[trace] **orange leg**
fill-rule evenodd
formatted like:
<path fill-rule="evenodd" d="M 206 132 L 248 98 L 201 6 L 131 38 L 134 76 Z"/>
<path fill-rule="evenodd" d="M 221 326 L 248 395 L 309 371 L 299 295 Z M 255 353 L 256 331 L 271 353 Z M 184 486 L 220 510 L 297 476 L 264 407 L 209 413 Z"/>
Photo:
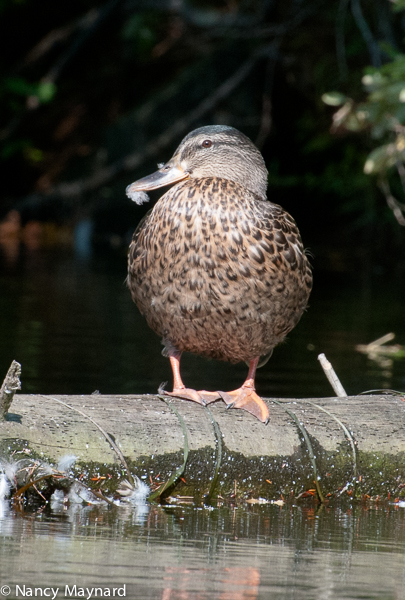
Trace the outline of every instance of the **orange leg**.
<path fill-rule="evenodd" d="M 182 353 L 180 352 L 172 352 L 169 358 L 173 374 L 173 391 L 169 392 L 163 391 L 164 394 L 194 401 L 205 406 L 205 405 L 220 399 L 222 398 L 218 392 L 209 392 L 204 390 L 198 391 L 185 387 L 180 374 L 180 360 Z"/>
<path fill-rule="evenodd" d="M 227 404 L 227 408 L 237 408 L 242 409 L 250 413 L 263 422 L 267 424 L 269 420 L 269 411 L 267 406 L 261 398 L 255 393 L 255 378 L 257 366 L 259 361 L 259 356 L 250 362 L 248 375 L 244 383 L 240 388 L 230 392 L 218 392 L 223 400 Z"/>

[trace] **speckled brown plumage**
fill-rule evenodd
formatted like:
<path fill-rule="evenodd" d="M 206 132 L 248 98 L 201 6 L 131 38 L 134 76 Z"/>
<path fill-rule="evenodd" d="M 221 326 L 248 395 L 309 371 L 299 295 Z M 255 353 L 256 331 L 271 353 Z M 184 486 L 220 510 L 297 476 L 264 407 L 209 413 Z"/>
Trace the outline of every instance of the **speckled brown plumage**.
<path fill-rule="evenodd" d="M 279 206 L 264 199 L 263 188 L 267 172 L 260 154 L 247 137 L 232 128 L 206 127 L 191 133 L 182 143 L 171 161 L 161 168 L 162 172 L 180 168 L 185 175 L 161 197 L 136 230 L 129 250 L 128 283 L 132 297 L 152 329 L 163 338 L 166 356 L 178 356 L 185 351 L 217 359 L 234 362 L 244 361 L 248 363 L 271 352 L 297 324 L 306 306 L 312 283 L 312 275 L 297 226 L 291 216 Z M 246 157 L 253 152 L 254 167 L 263 172 L 256 183 L 251 183 L 253 169 Z M 148 189 L 148 177 L 132 185 L 129 191 Z M 249 169 L 248 187 L 244 185 L 244 168 Z M 227 176 L 225 158 L 229 161 L 232 174 Z M 211 146 L 204 148 L 203 144 L 211 141 Z M 235 177 L 236 170 L 243 172 Z"/>

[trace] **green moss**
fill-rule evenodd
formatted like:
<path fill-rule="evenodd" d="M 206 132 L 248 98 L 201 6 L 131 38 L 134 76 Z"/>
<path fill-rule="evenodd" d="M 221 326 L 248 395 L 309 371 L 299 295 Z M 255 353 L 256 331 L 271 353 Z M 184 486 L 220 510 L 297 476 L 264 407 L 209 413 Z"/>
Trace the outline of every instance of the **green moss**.
<path fill-rule="evenodd" d="M 294 499 L 304 492 L 314 489 L 314 473 L 305 442 L 303 440 L 292 456 L 263 456 L 247 457 L 224 447 L 217 484 L 212 492 L 212 500 L 219 498 L 236 502 L 261 497 L 272 501 L 282 497 L 286 500 Z M 353 456 L 350 445 L 343 441 L 334 452 L 327 451 L 311 437 L 321 491 L 330 503 L 347 499 L 388 498 L 405 497 L 405 453 L 391 454 L 358 451 L 356 457 L 356 472 L 354 473 Z M 202 502 L 210 490 L 216 467 L 216 452 L 208 446 L 198 451 L 190 451 L 186 468 L 181 478 L 164 495 L 192 496 L 196 502 Z M 85 462 L 78 460 L 73 469 L 73 476 L 90 488 L 106 495 L 113 494 L 128 475 L 120 463 L 99 463 L 95 461 Z M 183 462 L 183 452 L 162 455 L 143 456 L 135 461 L 128 461 L 129 470 L 154 489 L 167 480 Z M 57 467 L 50 458 L 31 449 L 26 440 L 8 439 L 0 441 L 0 458 L 4 461 L 15 462 L 23 458 L 32 461 L 43 461 Z M 44 493 L 52 488 L 47 480 L 43 485 Z"/>

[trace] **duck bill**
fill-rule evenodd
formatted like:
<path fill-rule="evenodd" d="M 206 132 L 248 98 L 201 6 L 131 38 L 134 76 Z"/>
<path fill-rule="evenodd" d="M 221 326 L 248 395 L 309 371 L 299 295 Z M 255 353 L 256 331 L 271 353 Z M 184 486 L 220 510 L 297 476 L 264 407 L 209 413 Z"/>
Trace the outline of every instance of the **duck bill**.
<path fill-rule="evenodd" d="M 178 182 L 189 177 L 189 173 L 185 171 L 180 167 L 176 165 L 171 166 L 166 164 L 163 168 L 129 185 L 126 190 L 127 196 L 135 192 L 146 192 Z"/>

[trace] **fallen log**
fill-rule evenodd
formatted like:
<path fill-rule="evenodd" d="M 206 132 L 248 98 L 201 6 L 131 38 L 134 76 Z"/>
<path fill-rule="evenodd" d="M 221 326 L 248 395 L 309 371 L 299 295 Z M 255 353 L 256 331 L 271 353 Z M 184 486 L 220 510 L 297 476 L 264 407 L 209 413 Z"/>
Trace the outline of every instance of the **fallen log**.
<path fill-rule="evenodd" d="M 191 497 L 195 500 L 222 498 L 260 498 L 271 499 L 316 496 L 321 500 L 339 497 L 400 497 L 405 486 L 405 402 L 397 395 L 366 395 L 351 397 L 303 399 L 265 399 L 270 408 L 270 423 L 266 426 L 244 411 L 226 409 L 222 401 L 205 408 L 185 400 L 153 395 L 94 395 L 72 396 L 30 395 L 16 393 L 6 418 L 0 424 L 0 465 L 25 457 L 55 466 L 64 455 L 76 455 L 74 477 L 105 494 L 114 492 L 123 480 L 140 477 L 160 499 L 169 494 Z"/>

